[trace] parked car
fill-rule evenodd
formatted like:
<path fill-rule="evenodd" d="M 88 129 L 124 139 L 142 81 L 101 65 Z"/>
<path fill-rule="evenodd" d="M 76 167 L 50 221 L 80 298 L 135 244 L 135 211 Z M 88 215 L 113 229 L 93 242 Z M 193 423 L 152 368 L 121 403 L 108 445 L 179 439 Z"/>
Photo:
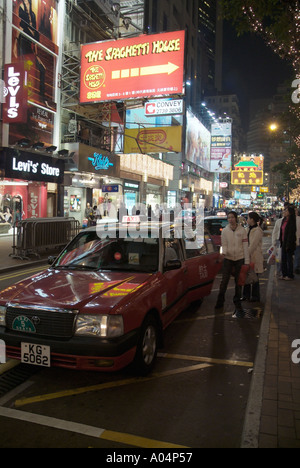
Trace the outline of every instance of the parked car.
<path fill-rule="evenodd" d="M 223 213 L 220 213 L 215 216 L 209 216 L 204 218 L 204 225 L 205 227 L 209 232 L 215 245 L 218 247 L 222 246 L 221 245 L 221 238 L 222 230 L 227 226 L 228 222 L 227 215 Z M 243 217 L 239 216 L 237 221 L 244 227 L 248 226 L 246 221 Z"/>
<path fill-rule="evenodd" d="M 219 247 L 221 246 L 221 238 L 222 230 L 227 226 L 228 222 L 227 216 L 226 215 L 222 215 L 220 216 L 209 216 L 204 218 L 204 225 L 210 233 L 213 240 L 216 246 Z"/>
<path fill-rule="evenodd" d="M 177 227 L 158 224 L 148 224 L 144 226 L 140 223 L 137 230 L 130 231 L 127 225 L 107 225 L 99 238 L 99 227 L 91 227 L 80 232 L 66 247 L 48 269 L 10 287 L 0 293 L 0 339 L 6 343 L 7 358 L 18 359 L 25 363 L 48 367 L 53 366 L 75 369 L 115 371 L 133 363 L 139 373 L 145 374 L 151 370 L 159 347 L 162 343 L 164 330 L 189 304 L 210 294 L 213 282 L 221 266 L 221 258 L 207 231 L 202 240 L 192 236 L 187 239 L 177 237 Z"/>

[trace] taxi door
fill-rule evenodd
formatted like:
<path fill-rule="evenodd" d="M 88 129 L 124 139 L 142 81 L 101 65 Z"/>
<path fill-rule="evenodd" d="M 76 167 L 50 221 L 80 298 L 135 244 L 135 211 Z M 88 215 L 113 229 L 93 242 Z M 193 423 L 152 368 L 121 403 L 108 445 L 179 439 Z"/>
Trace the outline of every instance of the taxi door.
<path fill-rule="evenodd" d="M 163 248 L 163 277 L 161 293 L 162 309 L 162 319 L 164 327 L 174 320 L 175 317 L 188 305 L 187 290 L 187 270 L 181 243 L 179 239 L 171 238 L 162 238 Z"/>
<path fill-rule="evenodd" d="M 196 240 L 185 240 L 186 268 L 187 266 L 188 295 L 190 302 L 199 300 L 210 294 L 216 276 L 221 267 L 219 260 L 220 257 L 208 233 L 205 233 L 202 241 Z"/>

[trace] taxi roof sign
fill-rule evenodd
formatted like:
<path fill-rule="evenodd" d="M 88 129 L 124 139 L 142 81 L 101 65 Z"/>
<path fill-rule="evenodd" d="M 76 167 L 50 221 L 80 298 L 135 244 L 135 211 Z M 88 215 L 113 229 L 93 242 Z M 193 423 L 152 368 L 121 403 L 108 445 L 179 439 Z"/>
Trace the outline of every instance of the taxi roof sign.
<path fill-rule="evenodd" d="M 140 223 L 140 217 L 137 215 L 132 215 L 130 216 L 123 216 L 122 221 L 122 223 Z"/>

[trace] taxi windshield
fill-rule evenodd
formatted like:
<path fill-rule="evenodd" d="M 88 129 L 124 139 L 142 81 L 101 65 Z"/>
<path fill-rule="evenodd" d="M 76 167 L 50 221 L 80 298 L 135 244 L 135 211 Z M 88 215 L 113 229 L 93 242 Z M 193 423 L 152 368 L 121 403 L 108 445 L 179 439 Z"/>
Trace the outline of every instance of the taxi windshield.
<path fill-rule="evenodd" d="M 159 246 L 158 239 L 154 238 L 135 238 L 125 237 L 127 238 L 108 237 L 104 239 L 99 238 L 96 232 L 86 232 L 78 236 L 73 240 L 56 260 L 52 267 L 58 269 L 105 270 L 119 270 L 149 272 L 153 272 L 158 270 L 158 264 Z"/>

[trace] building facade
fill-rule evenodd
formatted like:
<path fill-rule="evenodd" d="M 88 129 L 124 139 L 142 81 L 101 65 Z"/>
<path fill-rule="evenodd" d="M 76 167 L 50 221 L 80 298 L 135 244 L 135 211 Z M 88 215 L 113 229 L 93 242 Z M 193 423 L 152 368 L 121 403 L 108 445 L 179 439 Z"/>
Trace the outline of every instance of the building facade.
<path fill-rule="evenodd" d="M 20 1 L 0 0 L 1 17 L 0 24 L 4 39 L 0 57 L 0 64 L 3 71 L 5 95 L 2 106 L 0 208 L 8 208 L 14 213 L 19 206 L 23 218 L 34 217 L 73 216 L 81 221 L 87 203 L 99 206 L 107 213 L 112 206 L 119 208 L 123 202 L 129 211 L 139 203 L 153 206 L 166 202 L 170 208 L 184 199 L 197 205 L 202 199 L 208 207 L 213 204 L 213 175 L 206 164 L 200 164 L 187 157 L 186 136 L 186 109 L 198 116 L 199 106 L 206 89 L 211 88 L 216 81 L 214 64 L 218 50 L 216 28 L 217 21 L 216 2 L 136 0 L 128 1 L 96 0 L 87 2 L 78 0 L 42 0 Z M 170 31 L 185 31 L 184 80 L 183 94 L 173 95 L 173 99 L 185 98 L 185 106 L 181 115 L 169 117 L 168 127 L 182 127 L 181 151 L 157 151 L 124 153 L 124 131 L 130 129 L 129 120 L 136 111 L 144 108 L 146 99 L 118 99 L 101 102 L 84 103 L 80 99 L 80 69 L 81 45 L 133 37 L 144 33 L 148 35 Z"/>

